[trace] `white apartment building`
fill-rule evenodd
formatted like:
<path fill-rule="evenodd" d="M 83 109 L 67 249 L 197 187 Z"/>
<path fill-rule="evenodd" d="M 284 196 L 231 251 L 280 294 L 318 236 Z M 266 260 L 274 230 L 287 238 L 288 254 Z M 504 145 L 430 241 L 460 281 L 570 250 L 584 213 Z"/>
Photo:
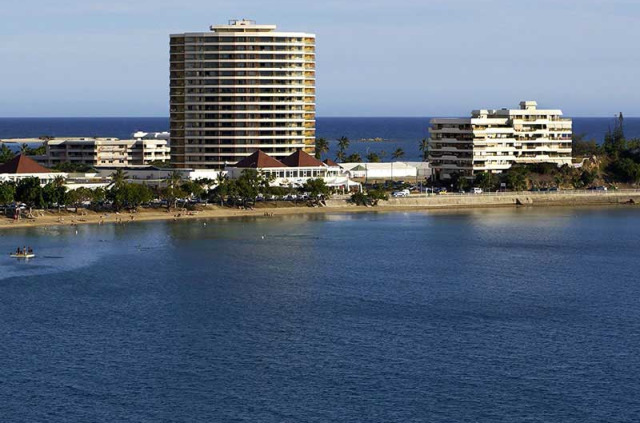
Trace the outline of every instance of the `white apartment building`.
<path fill-rule="evenodd" d="M 437 176 L 446 179 L 455 173 L 471 178 L 478 173 L 485 172 L 500 173 L 517 163 L 554 163 L 558 165 L 571 164 L 572 158 L 572 119 L 562 118 L 562 110 L 538 109 L 536 101 L 521 101 L 519 109 L 482 110 L 473 110 L 470 118 L 439 118 L 430 120 L 429 161 Z"/>
<path fill-rule="evenodd" d="M 82 138 L 56 139 L 45 141 L 46 154 L 37 158 L 39 162 L 47 166 L 51 167 L 61 163 L 70 163 L 85 164 L 91 166 L 114 166 L 123 167 L 133 165 L 142 165 L 157 161 L 170 161 L 170 149 L 168 145 L 168 140 L 161 137 L 155 138 L 151 137 L 128 140 L 121 140 L 117 138 Z"/>
<path fill-rule="evenodd" d="M 300 149 L 313 155 L 315 140 L 315 35 L 301 32 L 276 32 L 276 25 L 260 25 L 248 20 L 232 20 L 226 25 L 210 26 L 210 32 L 175 34 L 170 36 L 170 127 L 173 165 L 180 168 L 199 168 L 222 169 L 260 150 L 276 158 L 283 158 Z"/>

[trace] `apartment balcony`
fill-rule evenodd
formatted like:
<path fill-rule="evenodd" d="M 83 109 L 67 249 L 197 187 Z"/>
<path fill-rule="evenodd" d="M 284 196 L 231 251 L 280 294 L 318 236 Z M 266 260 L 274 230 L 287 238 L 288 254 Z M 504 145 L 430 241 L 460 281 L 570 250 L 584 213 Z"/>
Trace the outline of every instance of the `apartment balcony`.
<path fill-rule="evenodd" d="M 429 127 L 429 132 L 435 134 L 472 134 L 473 131 L 470 129 L 462 129 L 455 127 L 445 127 L 441 128 Z"/>

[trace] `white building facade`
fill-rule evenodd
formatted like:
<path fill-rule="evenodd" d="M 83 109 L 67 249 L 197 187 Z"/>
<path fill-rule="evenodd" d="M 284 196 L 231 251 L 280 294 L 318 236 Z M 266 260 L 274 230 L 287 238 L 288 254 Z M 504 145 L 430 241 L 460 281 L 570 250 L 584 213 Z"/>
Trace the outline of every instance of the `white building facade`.
<path fill-rule="evenodd" d="M 572 163 L 572 119 L 562 118 L 562 110 L 538 109 L 536 101 L 522 101 L 519 109 L 482 110 L 474 110 L 469 118 L 440 118 L 430 120 L 429 161 L 437 177 L 447 179 L 455 173 L 471 179 L 475 174 L 484 172 L 501 173 L 517 163 L 554 163 L 559 166 Z"/>
<path fill-rule="evenodd" d="M 210 26 L 211 32 L 175 34 L 170 36 L 170 125 L 173 164 L 180 168 L 197 168 L 222 169 L 228 164 L 233 164 L 259 150 L 276 158 L 285 157 L 300 148 L 313 155 L 315 139 L 315 34 L 295 32 L 276 32 L 276 25 L 259 25 L 249 20 L 237 20 L 225 25 Z"/>
<path fill-rule="evenodd" d="M 45 141 L 46 154 L 37 158 L 39 162 L 47 166 L 51 167 L 61 163 L 70 163 L 83 164 L 91 166 L 117 166 L 124 167 L 134 165 L 142 165 L 157 161 L 168 162 L 170 158 L 170 150 L 167 139 L 159 138 L 141 138 L 130 140 L 122 140 L 115 138 L 75 138 L 71 139 L 57 139 Z"/>

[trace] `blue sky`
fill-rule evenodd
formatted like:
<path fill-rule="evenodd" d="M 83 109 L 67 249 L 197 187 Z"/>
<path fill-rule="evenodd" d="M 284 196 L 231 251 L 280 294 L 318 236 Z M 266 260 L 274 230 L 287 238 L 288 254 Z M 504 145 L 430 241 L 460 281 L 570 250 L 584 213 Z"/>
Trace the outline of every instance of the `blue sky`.
<path fill-rule="evenodd" d="M 318 116 L 455 116 L 468 114 L 471 109 L 516 106 L 521 99 L 536 99 L 541 106 L 560 108 L 570 116 L 611 116 L 620 110 L 629 116 L 640 116 L 640 48 L 640 1 L 636 0 L 325 0 L 321 1 L 293 0 L 27 0 L 3 2 L 0 36 L 0 116 L 165 116 L 168 112 L 168 33 L 205 31 L 212 24 L 226 23 L 228 19 L 245 18 L 276 25 L 282 30 L 313 32 L 317 34 Z"/>

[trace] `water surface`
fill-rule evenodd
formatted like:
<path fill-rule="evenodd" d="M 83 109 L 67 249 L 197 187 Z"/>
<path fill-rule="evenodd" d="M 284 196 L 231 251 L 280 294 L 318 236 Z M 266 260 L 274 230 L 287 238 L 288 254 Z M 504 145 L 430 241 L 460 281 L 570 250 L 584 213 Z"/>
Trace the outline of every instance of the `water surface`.
<path fill-rule="evenodd" d="M 0 232 L 0 251 L 10 252 L 20 245 L 33 245 L 39 257 L 26 263 L 0 256 L 0 413 L 5 421 L 128 421 L 313 422 L 432 421 L 633 422 L 640 414 L 640 356 L 640 301 L 639 273 L 640 211 L 634 208 L 571 209 L 483 209 L 456 213 L 399 213 L 334 214 L 250 219 L 136 223 L 72 228 L 24 229 Z"/>

